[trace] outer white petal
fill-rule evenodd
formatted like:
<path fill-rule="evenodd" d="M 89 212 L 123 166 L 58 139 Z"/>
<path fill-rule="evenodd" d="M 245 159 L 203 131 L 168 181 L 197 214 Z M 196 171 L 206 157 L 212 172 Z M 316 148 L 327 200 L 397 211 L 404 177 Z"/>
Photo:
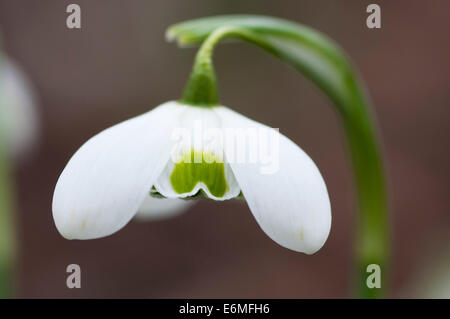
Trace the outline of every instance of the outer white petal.
<path fill-rule="evenodd" d="M 261 164 L 256 164 L 231 162 L 230 165 L 246 200 L 259 225 L 268 236 L 280 245 L 293 250 L 310 254 L 314 253 L 322 247 L 328 236 L 331 224 L 331 211 L 329 198 L 325 183 L 318 169 L 311 159 L 295 143 L 279 133 L 279 168 L 274 174 L 260 174 Z M 266 126 L 251 120 L 225 107 L 220 107 L 215 110 L 221 117 L 225 128 L 255 128 L 265 130 L 271 130 Z M 229 140 L 225 145 L 225 155 L 229 154 Z M 246 145 L 247 151 L 251 146 Z"/>
<path fill-rule="evenodd" d="M 7 57 L 1 57 L 0 62 L 0 127 L 6 131 L 8 149 L 13 156 L 18 156 L 24 154 L 36 140 L 38 135 L 38 121 L 36 109 L 35 96 L 31 86 L 26 76 L 20 68 Z"/>
<path fill-rule="evenodd" d="M 197 202 L 196 200 L 187 200 L 167 198 L 156 198 L 148 195 L 145 199 L 136 216 L 136 219 L 143 220 L 156 220 L 168 218 L 177 216 L 185 212 Z"/>
<path fill-rule="evenodd" d="M 184 107 L 174 102 L 168 102 L 142 115 L 118 124 L 103 131 L 86 142 L 72 157 L 60 176 L 55 188 L 53 200 L 53 215 L 57 229 L 65 237 L 69 239 L 89 239 L 103 237 L 111 234 L 125 226 L 135 214 L 150 191 L 152 185 L 168 160 L 171 148 L 170 135 L 173 129 L 179 125 L 177 121 L 178 114 Z"/>

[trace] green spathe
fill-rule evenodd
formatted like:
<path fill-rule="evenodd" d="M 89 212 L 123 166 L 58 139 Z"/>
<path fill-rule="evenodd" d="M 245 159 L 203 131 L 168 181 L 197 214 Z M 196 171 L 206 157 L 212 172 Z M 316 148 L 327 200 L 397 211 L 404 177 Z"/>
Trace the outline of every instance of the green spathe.
<path fill-rule="evenodd" d="M 206 186 L 211 194 L 216 197 L 223 197 L 229 189 L 226 181 L 224 164 L 224 162 L 214 155 L 215 154 L 191 150 L 192 151 L 184 153 L 180 162 L 176 164 L 170 177 L 170 179 L 173 189 L 180 194 L 191 192 L 197 184 L 202 183 Z"/>

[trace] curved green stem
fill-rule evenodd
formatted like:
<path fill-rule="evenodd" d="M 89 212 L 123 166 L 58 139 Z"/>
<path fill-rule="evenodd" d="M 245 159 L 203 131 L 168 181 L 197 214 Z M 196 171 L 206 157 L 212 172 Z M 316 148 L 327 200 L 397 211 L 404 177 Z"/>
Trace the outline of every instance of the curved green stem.
<path fill-rule="evenodd" d="M 386 296 L 387 286 L 387 272 L 389 252 L 389 227 L 385 176 L 379 141 L 366 95 L 362 86 L 348 60 L 336 44 L 319 32 L 298 24 L 276 18 L 246 15 L 232 15 L 198 19 L 180 23 L 169 28 L 167 34 L 168 39 L 176 39 L 180 45 L 198 45 L 203 43 L 195 62 L 194 69 L 183 98 L 188 102 L 195 102 L 199 101 L 203 104 L 217 103 L 217 89 L 210 89 L 206 97 L 200 92 L 191 92 L 191 90 L 202 91 L 202 87 L 216 87 L 216 81 L 212 66 L 211 57 L 214 46 L 224 37 L 233 36 L 254 44 L 295 68 L 300 73 L 310 80 L 325 94 L 331 99 L 341 119 L 350 150 L 359 202 L 358 234 L 355 253 L 356 257 L 358 297 L 373 298 Z M 369 264 L 378 264 L 381 269 L 381 288 L 369 288 L 365 282 L 369 274 L 366 270 Z M 196 80 L 195 74 L 202 74 L 202 80 Z"/>
<path fill-rule="evenodd" d="M 13 235 L 11 215 L 11 210 L 9 174 L 7 159 L 4 153 L 5 150 L 1 141 L 0 143 L 0 299 L 10 298 L 12 294 L 12 261 L 14 248 Z M 0 136 L 1 140 L 3 136 Z"/>
<path fill-rule="evenodd" d="M 215 31 L 203 43 L 197 54 L 192 71 L 186 86 L 184 92 L 181 102 L 188 104 L 207 107 L 213 106 L 218 104 L 218 95 L 217 82 L 212 60 L 213 50 L 215 46 L 224 34 L 220 29 Z"/>
<path fill-rule="evenodd" d="M 223 26 L 212 31 L 203 43 L 197 53 L 192 71 L 184 91 L 181 101 L 187 104 L 198 106 L 210 107 L 219 104 L 217 82 L 212 60 L 214 49 L 221 39 L 228 37 L 237 37 L 262 47 L 269 52 L 276 53 L 273 47 L 255 34 L 242 28 L 231 26 Z"/>
<path fill-rule="evenodd" d="M 2 127 L 2 112 L 5 109 L 2 104 L 4 102 L 1 90 L 3 83 L 0 83 L 0 299 L 9 298 L 12 296 L 12 275 L 13 269 L 12 264 L 14 249 L 13 223 L 11 214 L 12 208 L 10 181 L 10 173 L 8 160 L 6 135 Z M 1 51 L 0 53 L 0 72 L 1 68 Z M 0 82 L 2 79 L 0 75 Z"/>

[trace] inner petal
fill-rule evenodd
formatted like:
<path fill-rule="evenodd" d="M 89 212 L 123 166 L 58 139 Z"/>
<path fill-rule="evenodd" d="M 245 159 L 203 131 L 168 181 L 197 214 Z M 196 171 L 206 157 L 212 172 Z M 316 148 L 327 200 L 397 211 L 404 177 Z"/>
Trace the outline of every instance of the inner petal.
<path fill-rule="evenodd" d="M 208 189 L 211 194 L 215 197 L 223 197 L 229 189 L 225 175 L 224 163 L 219 161 L 212 153 L 207 153 L 191 151 L 183 155 L 184 159 L 182 162 L 176 164 L 170 176 L 171 185 L 175 191 L 179 194 L 189 193 L 193 191 L 196 185 L 200 184 Z"/>
<path fill-rule="evenodd" d="M 223 135 L 220 119 L 214 111 L 210 109 L 187 107 L 186 111 L 182 116 L 180 129 L 173 136 L 179 140 L 173 149 L 171 158 L 154 185 L 153 194 L 157 193 L 168 198 L 189 198 L 203 196 L 217 200 L 225 200 L 239 196 L 240 190 L 233 173 L 223 154 Z"/>
<path fill-rule="evenodd" d="M 190 150 L 183 153 L 183 159 L 174 163 L 171 159 L 154 185 L 155 191 L 168 198 L 185 198 L 204 195 L 209 198 L 217 200 L 224 200 L 236 197 L 240 194 L 240 189 L 232 172 L 230 167 L 214 154 L 215 153 Z"/>

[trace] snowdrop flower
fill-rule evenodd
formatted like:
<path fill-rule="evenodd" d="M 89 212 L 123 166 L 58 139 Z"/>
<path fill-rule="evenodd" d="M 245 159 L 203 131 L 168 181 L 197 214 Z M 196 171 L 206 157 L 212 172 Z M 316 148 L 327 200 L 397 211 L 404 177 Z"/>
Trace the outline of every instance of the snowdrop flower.
<path fill-rule="evenodd" d="M 15 157 L 24 155 L 36 141 L 38 134 L 38 121 L 36 111 L 35 95 L 27 78 L 20 68 L 7 57 L 1 55 L 0 60 L 0 126 L 6 136 L 6 148 L 9 154 Z"/>
<path fill-rule="evenodd" d="M 125 226 L 138 211 L 147 197 L 156 196 L 171 199 L 187 199 L 201 196 L 218 201 L 244 197 L 257 222 L 266 234 L 280 245 L 296 251 L 312 254 L 322 247 L 328 236 L 331 222 L 330 204 L 326 187 L 321 175 L 313 161 L 293 142 L 273 129 L 245 117 L 224 106 L 202 107 L 172 101 L 163 104 L 149 112 L 106 129 L 90 139 L 73 155 L 56 183 L 53 200 L 53 215 L 56 226 L 63 237 L 70 239 L 92 239 L 110 235 Z M 249 159 L 257 148 L 247 132 L 262 132 L 261 136 L 271 136 L 278 144 L 274 152 L 278 161 L 275 167 L 268 167 L 261 161 Z"/>
<path fill-rule="evenodd" d="M 217 201 L 236 199 L 245 199 L 258 224 L 267 235 L 281 246 L 311 255 L 322 247 L 328 236 L 331 224 L 331 207 L 325 183 L 316 165 L 296 144 L 275 130 L 235 112 L 219 103 L 216 78 L 212 62 L 212 54 L 214 47 L 223 36 L 237 33 L 235 27 L 223 27 L 215 30 L 203 41 L 181 100 L 167 102 L 144 114 L 116 125 L 101 132 L 86 142 L 71 158 L 58 179 L 53 196 L 53 217 L 58 230 L 66 239 L 91 239 L 107 236 L 119 230 L 131 220 L 150 197 L 187 201 L 201 197 Z M 166 210 L 161 216 L 173 214 L 173 210 Z M 178 209 L 184 205 L 177 202 Z"/>

